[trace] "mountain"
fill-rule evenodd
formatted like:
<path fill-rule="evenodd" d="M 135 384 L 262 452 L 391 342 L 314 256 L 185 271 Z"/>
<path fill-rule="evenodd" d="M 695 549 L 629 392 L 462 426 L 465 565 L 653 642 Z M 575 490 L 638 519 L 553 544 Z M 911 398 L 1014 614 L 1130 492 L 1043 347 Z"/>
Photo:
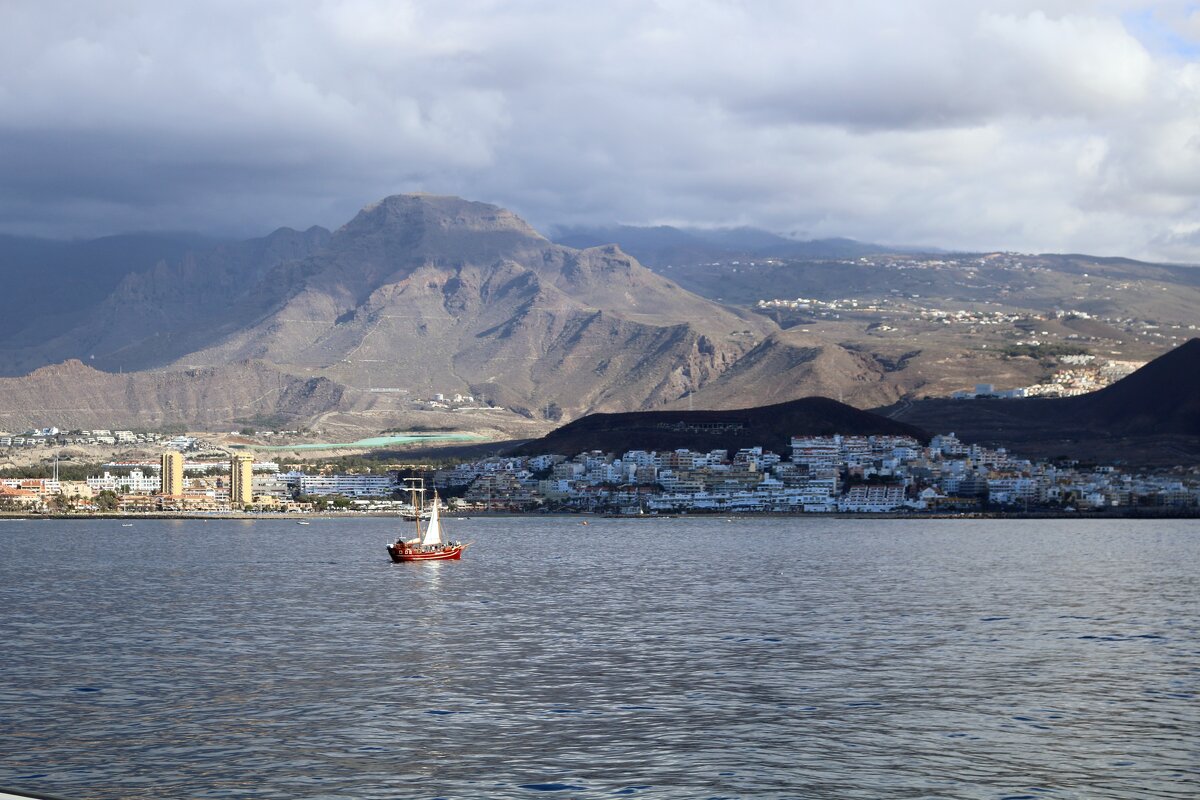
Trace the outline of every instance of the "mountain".
<path fill-rule="evenodd" d="M 769 319 L 699 297 L 646 268 L 615 245 L 576 249 L 552 243 L 511 212 L 488 204 L 424 194 L 392 196 L 372 204 L 336 231 L 279 229 L 268 237 L 195 251 L 127 275 L 106 295 L 55 332 L 0 337 L 0 365 L 9 375 L 76 358 L 107 373 L 149 373 L 147 390 L 192 374 L 215 384 L 245 377 L 231 366 L 245 364 L 299 380 L 324 379 L 337 390 L 320 394 L 328 403 L 317 413 L 370 414 L 372 425 L 402 424 L 415 399 L 462 392 L 531 419 L 556 420 L 589 412 L 662 408 L 692 396 L 713 407 L 745 405 L 747 395 L 782 400 L 825 392 L 864 404 L 885 402 L 897 396 L 883 372 L 835 343 L 780 330 Z M 42 420 L 57 406 L 37 399 L 52 386 L 34 375 L 0 393 L 0 412 L 21 412 L 10 419 Z M 109 380 L 80 372 L 80 385 L 95 386 L 96 402 L 72 406 L 97 411 L 120 407 L 122 389 Z M 154 389 L 150 394 L 175 407 L 137 406 L 151 419 L 179 419 L 182 401 Z M 116 424 L 104 416 L 82 425 Z M 203 416 L 218 425 L 219 414 Z"/>
<path fill-rule="evenodd" d="M 451 197 L 399 194 L 370 205 L 336 231 L 283 229 L 245 242 L 209 242 L 181 235 L 120 237 L 83 244 L 0 238 L 0 307 L 0 376 L 0 416 L 7 428 L 66 424 L 50 414 L 69 414 L 77 427 L 111 427 L 123 408 L 136 408 L 140 418 L 223 428 L 236 418 L 275 415 L 365 431 L 428 424 L 494 431 L 522 438 L 586 413 L 742 407 L 824 394 L 864 408 L 990 381 L 1003 388 L 1040 382 L 1058 368 L 1054 353 L 1087 352 L 1097 357 L 1145 361 L 1178 339 L 1200 301 L 1200 270 L 1119 259 L 1003 253 L 924 256 L 889 254 L 823 260 L 725 259 L 649 269 L 614 243 L 576 248 L 552 242 L 505 208 Z M 1035 424 L 1021 445 L 1071 452 L 1070 443 L 1105 440 L 1094 432 L 1120 429 L 1128 436 L 1189 436 L 1149 428 L 1188 413 L 1153 406 L 1174 384 L 1075 410 L 1060 419 L 1068 435 Z M 702 230 L 620 229 L 629 246 L 761 251 L 802 245 L 755 229 Z M 918 423 L 1005 438 L 1031 421 L 1008 418 L 1014 406 L 978 401 L 969 405 L 946 403 Z M 258 393 L 264 414 L 247 414 L 242 386 L 304 387 L 316 380 L 322 388 L 307 395 Z M 775 304 L 758 313 L 724 303 L 800 296 L 831 301 Z M 438 394 L 474 396 L 473 411 L 440 409 L 425 402 Z M 200 381 L 205 397 L 225 397 L 210 412 L 172 387 Z M 62 368 L 70 380 L 49 381 L 41 368 L 74 360 L 85 363 Z M 895 415 L 926 413 L 918 403 L 888 408 Z M 937 317 L 938 307 L 965 309 L 965 317 Z M 1162 453 L 1180 453 L 1178 443 L 1165 441 Z M 576 229 L 576 245 L 594 244 Z"/>
<path fill-rule="evenodd" d="M 117 261 L 136 268 L 106 282 L 89 299 L 53 325 L 44 318 L 37 318 L 18 334 L 0 339 L 0 375 L 20 375 L 41 366 L 75 358 L 101 369 L 129 371 L 167 366 L 177 359 L 241 328 L 247 321 L 266 314 L 288 289 L 285 285 L 263 279 L 274 266 L 314 253 L 329 240 L 329 231 L 316 227 L 303 232 L 282 228 L 264 238 L 182 251 L 150 259 Z M 159 252 L 136 239 L 134 252 Z M 68 271 L 61 283 L 73 286 L 74 273 Z M 179 248 L 188 240 L 169 241 Z"/>
<path fill-rule="evenodd" d="M 436 392 L 461 391 L 529 413 L 553 403 L 571 409 L 639 407 L 664 403 L 725 370 L 771 330 L 760 318 L 703 300 L 648 270 L 615 247 L 574 250 L 552 244 L 510 212 L 486 204 L 445 197 L 404 194 L 370 206 L 333 234 L 319 253 L 274 267 L 263 279 L 266 284 L 291 287 L 288 295 L 266 314 L 213 345 L 188 354 L 183 363 L 209 365 L 251 359 L 268 361 L 290 371 L 312 370 L 355 388 L 402 387 L 427 398 Z"/>
<path fill-rule="evenodd" d="M 212 247 L 218 243 L 209 238 L 191 234 L 146 233 L 117 235 L 88 241 L 61 241 L 0 235 L 0 284 L 5 288 L 0 294 L 0 341 L 30 328 L 32 342 L 68 323 L 73 316 L 90 308 L 113 291 L 125 276 L 152 268 L 158 262 L 177 260 L 190 251 Z"/>
<path fill-rule="evenodd" d="M 683 448 L 704 452 L 714 449 L 734 450 L 757 446 L 782 454 L 789 452 L 791 436 L 844 434 L 855 435 L 893 435 L 910 436 L 926 443 L 930 435 L 920 428 L 852 407 L 824 397 L 810 397 L 779 404 L 730 410 L 662 411 L 587 415 L 553 431 L 544 437 L 521 445 L 512 452 L 517 455 L 558 454 L 570 457 L 592 449 L 616 454 L 636 449 L 666 451 Z"/>
<path fill-rule="evenodd" d="M 876 411 L 891 418 L 937 431 L 954 431 L 965 441 L 1004 446 L 1028 456 L 1053 457 L 1064 455 L 1101 461 L 1117 461 L 1150 466 L 1200 463 L 1200 338 L 1193 338 L 1119 381 L 1096 392 L 1068 398 L 995 400 L 955 400 L 933 399 L 899 403 Z"/>
<path fill-rule="evenodd" d="M 840 238 L 832 238 L 804 241 L 786 238 L 763 230 L 749 227 L 703 229 L 660 226 L 649 227 L 619 225 L 615 226 L 560 226 L 554 229 L 553 240 L 560 244 L 580 249 L 610 244 L 615 244 L 648 266 L 656 269 L 675 264 L 726 260 L 732 258 L 767 258 L 822 259 L 850 258 L 884 252 L 898 252 L 897 248 Z"/>

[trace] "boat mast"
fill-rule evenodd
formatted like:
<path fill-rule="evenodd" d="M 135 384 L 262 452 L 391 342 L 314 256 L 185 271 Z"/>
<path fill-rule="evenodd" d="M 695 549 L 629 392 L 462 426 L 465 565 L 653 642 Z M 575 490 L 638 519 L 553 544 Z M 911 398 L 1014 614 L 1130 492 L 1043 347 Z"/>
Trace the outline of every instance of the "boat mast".
<path fill-rule="evenodd" d="M 418 490 L 418 482 L 422 479 L 410 479 L 413 487 L 413 498 L 415 533 L 418 545 L 422 537 L 420 526 L 421 507 L 420 500 L 420 494 L 422 494 L 423 486 Z"/>
<path fill-rule="evenodd" d="M 422 534 L 420 526 L 421 506 L 421 501 L 420 497 L 423 493 L 423 478 L 407 478 L 403 480 L 408 483 L 411 496 L 411 505 L 413 510 L 416 540 L 420 541 Z"/>

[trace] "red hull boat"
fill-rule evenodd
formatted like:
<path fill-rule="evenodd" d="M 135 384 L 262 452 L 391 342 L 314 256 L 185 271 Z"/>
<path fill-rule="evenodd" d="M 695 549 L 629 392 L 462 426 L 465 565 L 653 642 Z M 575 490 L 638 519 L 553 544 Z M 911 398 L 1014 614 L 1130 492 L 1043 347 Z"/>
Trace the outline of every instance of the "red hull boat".
<path fill-rule="evenodd" d="M 428 522 L 423 531 L 421 525 L 421 515 L 417 500 L 418 495 L 423 492 L 423 486 L 412 486 L 416 515 L 416 538 L 406 540 L 402 536 L 385 547 L 393 563 L 425 561 L 460 560 L 462 553 L 468 545 L 455 542 L 447 542 L 443 539 L 440 520 L 438 499 L 436 493 L 430 510 Z"/>
<path fill-rule="evenodd" d="M 438 549 L 427 550 L 418 545 L 410 545 L 402 541 L 387 546 L 387 551 L 393 562 L 452 560 L 459 560 L 467 545 L 446 545 Z"/>

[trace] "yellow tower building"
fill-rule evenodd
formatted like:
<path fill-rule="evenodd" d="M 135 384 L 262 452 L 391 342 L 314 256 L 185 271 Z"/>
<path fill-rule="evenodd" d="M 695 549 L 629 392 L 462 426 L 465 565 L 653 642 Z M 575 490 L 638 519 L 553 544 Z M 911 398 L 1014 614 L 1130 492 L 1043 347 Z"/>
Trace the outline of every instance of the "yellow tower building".
<path fill-rule="evenodd" d="M 232 508 L 236 509 L 252 504 L 253 500 L 253 489 L 252 485 L 253 473 L 253 456 L 246 454 L 234 454 L 231 460 L 230 500 Z"/>
<path fill-rule="evenodd" d="M 167 451 L 161 455 L 161 494 L 168 496 L 182 496 L 184 492 L 183 478 L 184 474 L 184 459 L 181 453 L 174 451 Z"/>

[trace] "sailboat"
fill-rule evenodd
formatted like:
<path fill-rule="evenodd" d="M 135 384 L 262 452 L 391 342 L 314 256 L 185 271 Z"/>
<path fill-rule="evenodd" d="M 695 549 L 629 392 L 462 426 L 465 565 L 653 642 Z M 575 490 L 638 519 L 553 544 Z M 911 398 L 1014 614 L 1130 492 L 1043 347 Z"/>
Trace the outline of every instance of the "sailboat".
<path fill-rule="evenodd" d="M 422 530 L 421 514 L 417 512 L 416 527 L 416 537 L 407 540 L 402 536 L 393 543 L 387 544 L 388 553 L 394 563 L 419 561 L 459 560 L 468 545 L 444 540 L 440 519 L 438 498 L 436 491 L 429 512 L 428 520 Z M 413 487 L 414 497 L 423 490 Z"/>

